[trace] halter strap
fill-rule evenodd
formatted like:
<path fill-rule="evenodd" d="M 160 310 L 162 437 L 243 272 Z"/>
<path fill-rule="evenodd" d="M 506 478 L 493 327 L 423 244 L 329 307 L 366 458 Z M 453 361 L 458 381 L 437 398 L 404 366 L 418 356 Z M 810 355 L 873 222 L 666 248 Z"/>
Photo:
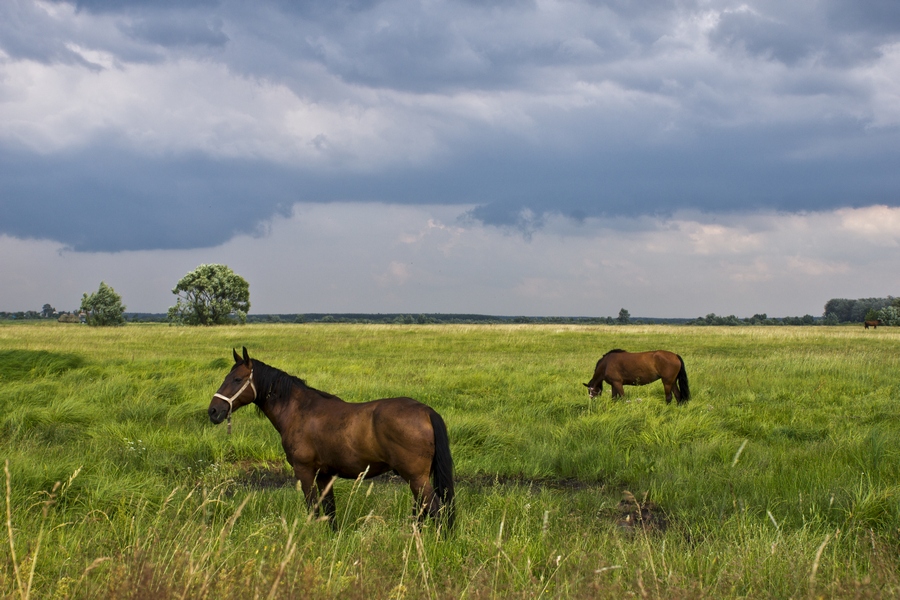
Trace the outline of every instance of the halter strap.
<path fill-rule="evenodd" d="M 218 392 L 214 394 L 213 398 L 219 398 L 227 402 L 229 406 L 227 417 L 227 430 L 228 434 L 231 434 L 231 415 L 233 411 L 233 401 L 239 397 L 247 388 L 249 386 L 252 390 L 254 394 L 254 401 L 256 400 L 257 392 L 254 384 L 253 383 L 253 371 L 251 368 L 250 374 L 247 380 L 239 390 L 229 398 Z"/>

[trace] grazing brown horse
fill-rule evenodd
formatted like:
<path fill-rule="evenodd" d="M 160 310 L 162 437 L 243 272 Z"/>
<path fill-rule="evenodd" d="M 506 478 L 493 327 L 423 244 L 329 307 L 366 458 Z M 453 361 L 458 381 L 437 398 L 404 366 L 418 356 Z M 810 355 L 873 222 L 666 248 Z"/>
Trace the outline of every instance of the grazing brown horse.
<path fill-rule="evenodd" d="M 362 474 L 369 478 L 390 471 L 396 472 L 410 485 L 420 515 L 426 512 L 449 531 L 454 523 L 453 466 L 445 423 L 438 413 L 429 407 L 411 398 L 390 398 L 361 403 L 347 403 L 336 396 L 310 387 L 302 380 L 248 356 L 247 348 L 243 348 L 243 357 L 233 351 L 235 364 L 212 399 L 208 411 L 210 420 L 217 425 L 230 416 L 232 412 L 252 402 L 265 414 L 281 435 L 283 448 L 304 493 L 308 507 L 321 509 L 336 528 L 332 477 L 355 478 Z"/>
<path fill-rule="evenodd" d="M 872 328 L 877 329 L 877 325 L 881 325 L 881 321 L 879 320 L 867 320 L 865 321 L 864 322 L 864 328 L 867 329 L 871 326 Z"/>
<path fill-rule="evenodd" d="M 646 385 L 662 378 L 667 403 L 671 402 L 673 393 L 679 404 L 690 399 L 688 380 L 683 360 L 678 354 L 663 350 L 636 353 L 632 353 L 619 349 L 615 349 L 606 353 L 597 363 L 593 377 L 589 383 L 584 384 L 588 389 L 591 398 L 601 394 L 604 380 L 611 385 L 613 399 L 624 395 L 623 385 Z"/>

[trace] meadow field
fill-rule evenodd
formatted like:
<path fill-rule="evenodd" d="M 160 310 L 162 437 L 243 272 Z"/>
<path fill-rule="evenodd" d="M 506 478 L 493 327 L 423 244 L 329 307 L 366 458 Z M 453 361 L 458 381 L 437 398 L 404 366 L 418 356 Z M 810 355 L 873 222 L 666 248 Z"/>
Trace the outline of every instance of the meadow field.
<path fill-rule="evenodd" d="M 900 329 L 849 327 L 713 327 L 661 326 L 260 324 L 196 329 L 153 324 L 106 328 L 51 323 L 3 324 L 0 330 L 0 459 L 5 469 L 5 524 L 0 545 L 0 591 L 4 598 L 624 598 L 890 598 L 900 593 Z M 397 395 L 410 395 L 434 407 L 446 419 L 456 468 L 457 528 L 446 538 L 412 517 L 412 498 L 406 485 L 394 477 L 336 483 L 338 529 L 309 517 L 272 425 L 250 406 L 234 413 L 232 434 L 208 421 L 207 406 L 243 345 L 257 358 L 352 402 Z M 687 405 L 665 404 L 661 384 L 626 388 L 626 398 L 612 401 L 609 391 L 590 401 L 584 387 L 598 358 L 611 348 L 673 350 L 685 359 L 693 397 Z"/>

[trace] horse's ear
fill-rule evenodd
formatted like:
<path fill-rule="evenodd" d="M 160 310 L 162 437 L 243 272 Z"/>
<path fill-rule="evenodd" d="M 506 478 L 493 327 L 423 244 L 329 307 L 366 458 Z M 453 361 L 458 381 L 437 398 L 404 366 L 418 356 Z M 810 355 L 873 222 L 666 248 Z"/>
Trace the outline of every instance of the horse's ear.
<path fill-rule="evenodd" d="M 241 362 L 241 358 L 237 353 L 235 349 L 233 347 L 233 356 L 236 364 L 240 363 Z"/>
<path fill-rule="evenodd" d="M 250 362 L 250 359 L 246 346 L 242 347 L 243 353 L 243 362 L 249 366 Z"/>
<path fill-rule="evenodd" d="M 582 384 L 586 387 L 590 387 L 588 383 L 586 383 Z"/>

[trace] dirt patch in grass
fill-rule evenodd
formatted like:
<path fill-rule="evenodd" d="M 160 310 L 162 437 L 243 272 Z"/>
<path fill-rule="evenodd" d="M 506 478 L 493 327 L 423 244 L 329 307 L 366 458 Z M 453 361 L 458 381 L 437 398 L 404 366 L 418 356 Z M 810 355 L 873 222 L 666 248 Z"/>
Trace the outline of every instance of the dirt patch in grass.
<path fill-rule="evenodd" d="M 265 461 L 261 462 L 245 460 L 235 464 L 238 472 L 235 482 L 238 486 L 258 490 L 274 489 L 284 487 L 294 487 L 296 480 L 291 470 L 280 461 Z"/>
<path fill-rule="evenodd" d="M 628 531 L 664 531 L 668 526 L 668 519 L 662 510 L 653 502 L 646 499 L 646 495 L 640 501 L 632 493 L 626 490 L 623 494 L 623 498 L 616 507 L 616 523 L 622 529 Z"/>
<path fill-rule="evenodd" d="M 523 475 L 499 475 L 481 474 L 477 475 L 458 477 L 456 480 L 457 484 L 467 485 L 476 489 L 491 488 L 499 486 L 510 487 L 523 487 L 532 489 L 536 492 L 545 489 L 572 491 L 590 490 L 592 489 L 601 490 L 605 488 L 605 483 L 594 481 L 585 481 L 573 478 L 531 477 Z"/>

